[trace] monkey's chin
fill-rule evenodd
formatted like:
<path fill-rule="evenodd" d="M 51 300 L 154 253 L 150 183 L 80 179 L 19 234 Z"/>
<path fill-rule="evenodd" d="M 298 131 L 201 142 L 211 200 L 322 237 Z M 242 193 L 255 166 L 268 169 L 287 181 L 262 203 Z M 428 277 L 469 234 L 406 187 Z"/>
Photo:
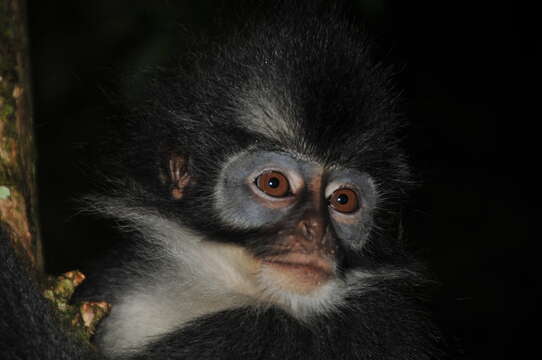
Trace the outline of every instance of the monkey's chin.
<path fill-rule="evenodd" d="M 335 267 L 333 262 L 318 255 L 295 253 L 291 253 L 277 257 L 270 257 L 263 260 L 263 269 L 268 281 L 272 282 L 274 286 L 292 293 L 307 294 L 317 290 L 330 281 L 335 278 Z"/>

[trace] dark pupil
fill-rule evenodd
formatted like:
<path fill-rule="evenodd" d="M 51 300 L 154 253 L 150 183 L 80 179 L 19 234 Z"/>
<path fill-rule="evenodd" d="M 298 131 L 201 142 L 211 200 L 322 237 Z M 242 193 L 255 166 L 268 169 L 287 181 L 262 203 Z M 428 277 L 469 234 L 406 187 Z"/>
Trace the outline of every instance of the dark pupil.
<path fill-rule="evenodd" d="M 347 195 L 345 194 L 341 194 L 337 197 L 336 202 L 342 205 L 343 205 L 347 203 L 349 199 Z"/>
<path fill-rule="evenodd" d="M 279 186 L 280 180 L 275 177 L 268 179 L 267 185 L 272 188 L 277 188 Z"/>

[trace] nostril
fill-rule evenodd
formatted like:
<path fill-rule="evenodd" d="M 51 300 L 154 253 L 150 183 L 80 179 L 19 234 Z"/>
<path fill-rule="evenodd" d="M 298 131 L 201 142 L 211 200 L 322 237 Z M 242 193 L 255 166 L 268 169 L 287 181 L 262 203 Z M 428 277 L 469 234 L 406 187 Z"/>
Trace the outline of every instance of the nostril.
<path fill-rule="evenodd" d="M 298 234 L 304 238 L 305 240 L 310 242 L 319 241 L 323 236 L 325 232 L 325 222 L 321 215 L 315 212 L 309 211 L 304 214 L 304 215 L 299 221 L 296 226 Z"/>
<path fill-rule="evenodd" d="M 320 224 L 317 220 L 311 219 L 301 220 L 300 225 L 301 231 L 303 236 L 312 240 L 312 239 L 318 235 Z"/>
<path fill-rule="evenodd" d="M 314 235 L 313 224 L 310 223 L 310 221 L 303 221 L 302 225 L 303 235 L 307 237 L 311 237 Z"/>

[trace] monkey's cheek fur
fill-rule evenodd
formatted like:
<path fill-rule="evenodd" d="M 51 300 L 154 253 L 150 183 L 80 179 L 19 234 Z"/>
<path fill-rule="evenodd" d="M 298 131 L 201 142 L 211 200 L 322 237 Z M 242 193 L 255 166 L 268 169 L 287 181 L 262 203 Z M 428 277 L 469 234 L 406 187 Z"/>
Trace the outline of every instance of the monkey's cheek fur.
<path fill-rule="evenodd" d="M 303 294 L 308 294 L 317 290 L 329 281 L 335 278 L 335 267 L 333 262 L 318 255 L 291 253 L 285 256 L 269 258 L 262 261 L 262 269 L 265 276 L 277 287 L 288 292 Z"/>

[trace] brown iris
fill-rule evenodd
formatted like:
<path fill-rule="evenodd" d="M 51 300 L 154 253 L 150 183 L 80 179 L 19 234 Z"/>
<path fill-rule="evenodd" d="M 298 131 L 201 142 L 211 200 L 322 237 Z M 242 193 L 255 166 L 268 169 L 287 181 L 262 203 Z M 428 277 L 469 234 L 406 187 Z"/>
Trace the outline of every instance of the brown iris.
<path fill-rule="evenodd" d="M 355 211 L 359 208 L 359 202 L 357 194 L 353 190 L 345 188 L 341 188 L 334 191 L 329 200 L 330 205 L 336 210 L 343 213 L 351 213 Z"/>
<path fill-rule="evenodd" d="M 289 183 L 287 179 L 284 175 L 279 172 L 275 171 L 267 171 L 258 176 L 255 181 L 256 186 L 264 193 L 273 197 L 284 197 L 290 194 L 290 188 Z"/>

